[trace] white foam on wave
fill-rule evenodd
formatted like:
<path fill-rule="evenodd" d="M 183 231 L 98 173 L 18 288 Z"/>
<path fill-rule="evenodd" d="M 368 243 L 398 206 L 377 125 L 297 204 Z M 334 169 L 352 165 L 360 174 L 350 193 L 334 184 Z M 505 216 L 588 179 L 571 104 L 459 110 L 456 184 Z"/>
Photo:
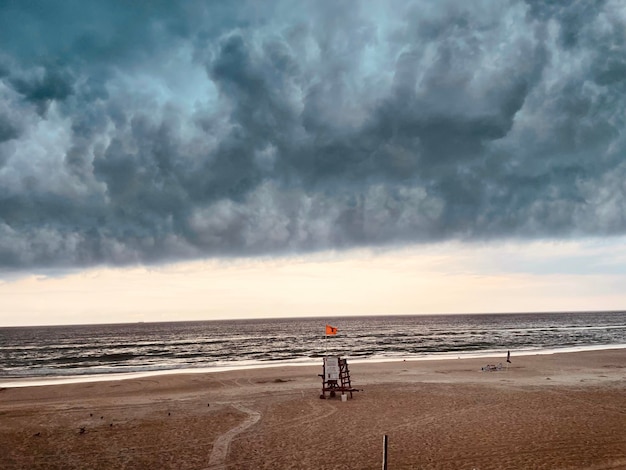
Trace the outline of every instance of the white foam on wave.
<path fill-rule="evenodd" d="M 214 366 L 208 367 L 155 370 L 142 370 L 119 373 L 109 373 L 74 376 L 37 377 L 27 377 L 0 381 L 0 388 L 8 388 L 55 385 L 125 380 L 166 375 L 181 374 L 200 374 L 252 369 L 281 367 L 316 366 L 321 365 L 321 359 L 302 358 L 291 360 L 266 362 L 250 361 L 239 361 L 231 363 L 218 363 Z M 346 356 L 351 363 L 382 363 L 386 362 L 443 360 L 500 357 L 506 359 L 507 350 L 485 350 L 481 351 L 467 351 L 434 353 L 421 355 L 373 356 L 362 358 Z M 511 351 L 512 356 L 548 355 L 552 354 L 620 349 L 626 349 L 626 344 L 618 344 L 616 345 L 598 345 L 545 349 L 528 349 Z"/>

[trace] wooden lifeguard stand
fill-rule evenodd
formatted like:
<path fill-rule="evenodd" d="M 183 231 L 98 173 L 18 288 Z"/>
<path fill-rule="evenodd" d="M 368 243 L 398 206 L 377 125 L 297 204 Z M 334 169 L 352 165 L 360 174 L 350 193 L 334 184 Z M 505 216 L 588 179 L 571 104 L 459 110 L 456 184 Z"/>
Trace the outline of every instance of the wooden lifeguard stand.
<path fill-rule="evenodd" d="M 341 395 L 348 394 L 351 399 L 353 392 L 360 391 L 351 386 L 350 374 L 348 367 L 347 360 L 336 356 L 325 356 L 323 363 L 323 374 L 319 375 L 323 380 L 322 388 L 321 399 L 326 399 L 326 393 L 329 393 L 330 397 L 335 397 L 338 391 Z"/>

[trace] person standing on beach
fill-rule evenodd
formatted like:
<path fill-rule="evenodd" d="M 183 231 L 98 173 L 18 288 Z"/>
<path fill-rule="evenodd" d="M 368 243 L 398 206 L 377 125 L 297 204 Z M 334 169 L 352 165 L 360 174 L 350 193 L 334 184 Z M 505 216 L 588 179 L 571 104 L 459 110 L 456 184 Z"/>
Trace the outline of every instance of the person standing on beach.
<path fill-rule="evenodd" d="M 507 357 L 506 361 L 507 363 L 511 363 L 510 356 L 510 351 L 511 350 L 507 351 Z"/>

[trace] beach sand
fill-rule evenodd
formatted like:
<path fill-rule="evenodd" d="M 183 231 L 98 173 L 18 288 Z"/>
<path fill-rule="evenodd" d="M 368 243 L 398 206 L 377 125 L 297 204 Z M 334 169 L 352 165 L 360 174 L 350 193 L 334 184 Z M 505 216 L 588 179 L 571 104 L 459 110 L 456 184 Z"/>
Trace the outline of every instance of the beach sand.
<path fill-rule="evenodd" d="M 383 436 L 388 435 L 388 469 L 569 469 L 626 469 L 626 349 L 601 351 L 513 357 L 508 371 L 484 372 L 480 368 L 488 363 L 505 362 L 504 358 L 349 364 L 354 388 L 362 389 L 351 400 L 321 399 L 320 367 L 281 367 L 201 374 L 179 374 L 118 381 L 1 389 L 0 394 L 0 469 L 381 469 Z"/>

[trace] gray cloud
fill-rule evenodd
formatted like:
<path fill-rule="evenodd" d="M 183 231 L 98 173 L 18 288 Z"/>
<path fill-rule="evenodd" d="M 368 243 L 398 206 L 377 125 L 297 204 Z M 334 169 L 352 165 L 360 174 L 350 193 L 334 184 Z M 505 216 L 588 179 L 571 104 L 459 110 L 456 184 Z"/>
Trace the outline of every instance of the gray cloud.
<path fill-rule="evenodd" d="M 626 230 L 625 184 L 626 168 L 626 13 L 619 2 L 484 1 L 480 3 L 397 1 L 389 8 L 378 2 L 243 3 L 223 2 L 61 2 L 4 2 L 0 4 L 0 215 L 0 265 L 3 270 L 160 262 L 201 257 L 242 256 L 457 239 L 540 238 L 623 234 Z"/>

